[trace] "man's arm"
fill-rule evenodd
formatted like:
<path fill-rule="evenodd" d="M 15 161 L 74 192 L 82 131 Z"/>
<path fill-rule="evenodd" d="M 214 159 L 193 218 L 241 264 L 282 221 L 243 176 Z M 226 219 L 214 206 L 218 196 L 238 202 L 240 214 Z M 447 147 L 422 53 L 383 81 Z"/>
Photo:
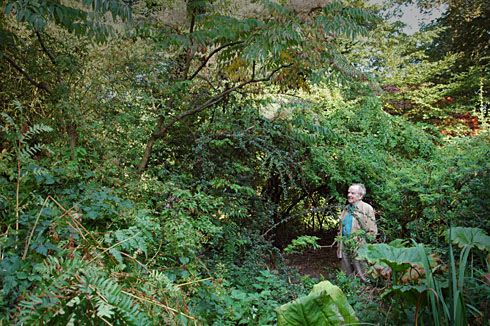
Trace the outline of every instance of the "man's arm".
<path fill-rule="evenodd" d="M 376 236 L 378 234 L 378 230 L 376 222 L 374 209 L 370 206 L 369 207 L 369 208 L 367 216 L 367 232 L 368 234 Z"/>

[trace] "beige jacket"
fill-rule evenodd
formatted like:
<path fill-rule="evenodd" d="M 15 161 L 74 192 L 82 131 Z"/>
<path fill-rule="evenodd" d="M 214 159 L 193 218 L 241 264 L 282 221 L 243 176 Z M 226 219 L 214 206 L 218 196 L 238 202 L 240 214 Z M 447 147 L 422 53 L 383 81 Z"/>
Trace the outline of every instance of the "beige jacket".
<path fill-rule="evenodd" d="M 362 201 L 360 201 L 356 207 L 352 221 L 352 226 L 351 231 L 352 233 L 363 230 L 368 234 L 374 236 L 378 233 L 374 210 L 372 206 Z M 349 211 L 347 205 L 342 212 L 339 223 L 339 236 L 342 236 L 342 223 L 345 217 Z M 366 243 L 366 240 L 363 238 L 356 237 L 359 247 Z M 342 249 L 343 245 L 340 240 L 338 250 L 338 258 L 342 258 Z M 359 221 L 362 225 L 362 228 L 359 223 Z"/>

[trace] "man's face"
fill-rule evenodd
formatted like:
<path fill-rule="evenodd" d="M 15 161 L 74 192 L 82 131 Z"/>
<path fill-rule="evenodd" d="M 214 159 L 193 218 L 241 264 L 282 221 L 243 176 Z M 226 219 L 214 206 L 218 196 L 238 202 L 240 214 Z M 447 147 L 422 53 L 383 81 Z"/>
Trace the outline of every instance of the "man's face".
<path fill-rule="evenodd" d="M 347 198 L 350 205 L 354 205 L 362 199 L 362 196 L 360 190 L 358 186 L 351 186 L 350 188 L 349 186 Z"/>

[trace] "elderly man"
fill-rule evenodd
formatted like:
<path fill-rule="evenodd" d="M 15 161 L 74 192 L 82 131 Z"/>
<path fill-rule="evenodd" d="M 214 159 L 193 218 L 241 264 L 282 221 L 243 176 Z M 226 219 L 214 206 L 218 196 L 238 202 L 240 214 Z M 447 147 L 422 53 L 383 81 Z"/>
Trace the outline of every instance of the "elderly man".
<path fill-rule="evenodd" d="M 376 236 L 377 232 L 377 228 L 374 210 L 372 206 L 362 201 L 366 193 L 366 189 L 364 185 L 356 182 L 349 187 L 347 197 L 349 203 L 342 212 L 340 219 L 339 235 L 343 237 L 346 243 L 340 240 L 338 250 L 338 258 L 341 259 L 341 268 L 348 276 L 354 273 L 359 275 L 362 281 L 366 282 L 364 262 L 355 259 L 357 255 L 355 250 L 366 243 L 366 235 L 371 235 Z M 364 235 L 358 231 L 365 231 Z M 356 232 L 362 235 L 355 236 Z"/>

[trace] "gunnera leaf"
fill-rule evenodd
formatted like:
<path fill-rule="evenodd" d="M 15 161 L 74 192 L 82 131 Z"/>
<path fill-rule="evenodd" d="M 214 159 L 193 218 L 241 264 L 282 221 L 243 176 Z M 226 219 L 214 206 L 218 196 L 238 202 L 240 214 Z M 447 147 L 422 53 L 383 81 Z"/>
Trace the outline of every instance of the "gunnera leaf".
<path fill-rule="evenodd" d="M 463 227 L 453 227 L 451 230 L 451 241 L 456 244 L 460 247 L 476 247 L 481 250 L 485 250 L 490 251 L 490 236 L 486 235 L 483 230 L 479 228 Z M 450 231 L 446 231 L 447 235 Z"/>
<path fill-rule="evenodd" d="M 353 309 L 348 302 L 343 292 L 338 287 L 333 285 L 328 281 L 324 281 L 315 285 L 313 289 L 309 295 L 298 299 L 281 306 L 277 310 L 278 322 L 278 326 L 302 326 L 306 325 L 315 326 L 332 326 L 359 323 Z"/>
<path fill-rule="evenodd" d="M 358 255 L 371 263 L 382 262 L 386 264 L 396 272 L 403 271 L 414 265 L 422 265 L 422 260 L 416 248 L 415 247 L 407 248 L 400 248 L 380 243 L 382 244 L 370 244 L 358 250 Z"/>

